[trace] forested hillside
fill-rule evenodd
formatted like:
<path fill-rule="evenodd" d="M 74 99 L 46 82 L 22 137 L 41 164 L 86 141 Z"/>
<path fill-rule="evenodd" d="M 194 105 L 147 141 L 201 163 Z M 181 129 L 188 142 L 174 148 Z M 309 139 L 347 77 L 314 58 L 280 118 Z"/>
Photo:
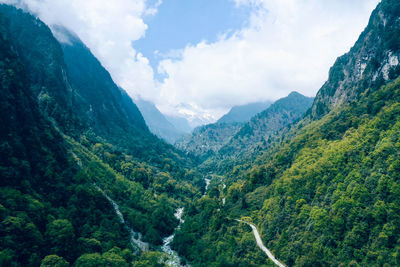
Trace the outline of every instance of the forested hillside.
<path fill-rule="evenodd" d="M 313 98 L 304 96 L 296 92 L 292 92 L 286 97 L 278 100 L 268 108 L 262 112 L 256 115 L 247 123 L 231 138 L 229 142 L 220 149 L 219 154 L 223 157 L 230 157 L 230 160 L 235 160 L 232 158 L 240 153 L 242 157 L 247 153 L 252 153 L 259 145 L 260 149 L 265 149 L 267 145 L 266 143 L 271 143 L 273 137 L 277 135 L 287 126 L 300 119 L 313 103 Z"/>
<path fill-rule="evenodd" d="M 215 172 L 213 173 L 223 174 L 231 170 L 236 165 L 247 162 L 251 164 L 252 161 L 272 144 L 280 138 L 281 134 L 287 130 L 287 126 L 302 118 L 313 102 L 313 98 L 306 97 L 296 92 L 293 92 L 286 97 L 278 100 L 265 110 L 252 117 L 247 123 L 217 123 L 204 126 L 193 131 L 192 135 L 176 143 L 177 147 L 184 150 L 190 155 L 195 156 L 201 164 L 200 169 L 205 173 Z"/>
<path fill-rule="evenodd" d="M 204 182 L 188 167 L 191 163 L 172 147 L 157 138 L 149 132 L 139 111 L 130 98 L 115 85 L 108 73 L 84 45 L 72 34 L 60 28 L 54 31 L 69 38 L 67 42 L 60 44 L 46 25 L 29 14 L 10 6 L 0 4 L 1 56 L 1 108 L 0 173 L 1 180 L 0 209 L 0 231 L 2 238 L 0 246 L 0 266 L 66 266 L 71 263 L 77 266 L 130 266 L 133 262 L 135 266 L 162 265 L 163 256 L 156 247 L 162 243 L 162 238 L 171 234 L 179 222 L 174 216 L 175 210 L 200 194 L 196 181 L 202 186 Z M 141 252 L 129 229 L 139 232 L 144 236 L 141 241 L 149 242 L 149 249 L 154 252 Z M 120 219 L 111 200 L 116 201 L 124 221 Z"/>
<path fill-rule="evenodd" d="M 192 133 L 177 141 L 175 145 L 176 147 L 185 151 L 189 154 L 199 158 L 201 162 L 202 161 L 216 154 L 232 137 L 236 132 L 240 130 L 244 123 L 215 123 L 213 124 L 209 124 L 204 126 L 200 126 L 194 129 Z"/>
<path fill-rule="evenodd" d="M 398 1 L 384 0 L 373 13 L 368 26 L 350 52 L 337 60 L 330 72 L 329 80 L 318 93 L 311 112 L 301 121 L 290 127 L 284 135 L 250 165 L 237 165 L 226 176 L 210 186 L 207 196 L 199 200 L 189 209 L 185 224 L 176 236 L 174 243 L 175 248 L 198 266 L 268 266 L 273 264 L 256 246 L 250 227 L 235 220 L 239 218 L 256 224 L 267 247 L 273 251 L 274 255 L 288 266 L 399 266 L 400 231 L 398 179 L 400 158 L 398 151 L 400 143 L 400 83 L 398 71 L 399 29 L 400 5 Z M 366 59 L 361 71 L 355 63 L 358 57 Z M 368 58 L 363 57 L 368 50 Z"/>
<path fill-rule="evenodd" d="M 236 164 L 256 157 L 260 151 L 265 150 L 273 141 L 277 137 L 279 132 L 292 123 L 302 117 L 307 110 L 312 104 L 312 98 L 306 97 L 293 91 L 289 96 L 280 99 L 271 105 L 263 111 L 257 114 L 245 123 L 233 122 L 220 123 L 220 122 L 199 127 L 190 134 L 176 143 L 176 147 L 180 148 L 190 155 L 196 157 L 200 163 L 205 162 L 202 167 L 205 171 L 217 168 L 221 174 Z"/>
<path fill-rule="evenodd" d="M 0 177 L 0 266 L 183 266 L 275 266 L 268 255 L 258 247 L 251 228 L 245 222 L 254 224 L 260 233 L 261 241 L 285 266 L 400 266 L 400 2 L 396 0 L 382 0 L 373 13 L 367 27 L 348 53 L 338 58 L 330 70 L 328 79 L 314 99 L 295 92 L 279 100 L 246 122 L 217 123 L 197 128 L 191 136 L 178 143 L 179 150 L 161 140 L 150 132 L 139 109 L 125 91 L 116 85 L 110 75 L 76 34 L 60 26 L 48 26 L 31 14 L 8 5 L 0 4 Z"/>

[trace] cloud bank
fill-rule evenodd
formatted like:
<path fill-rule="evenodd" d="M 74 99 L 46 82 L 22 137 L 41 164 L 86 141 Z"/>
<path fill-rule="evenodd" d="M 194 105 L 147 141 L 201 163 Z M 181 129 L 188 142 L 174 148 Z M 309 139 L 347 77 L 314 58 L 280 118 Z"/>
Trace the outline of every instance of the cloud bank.
<path fill-rule="evenodd" d="M 237 32 L 229 38 L 222 38 L 213 44 L 204 42 L 184 48 L 179 59 L 167 59 L 161 62 L 158 70 L 168 77 L 160 85 L 161 98 L 170 101 L 161 107 L 164 111 L 177 106 L 182 103 L 196 107 L 199 114 L 219 116 L 231 106 L 264 100 L 273 100 L 288 95 L 293 89 L 309 96 L 314 96 L 328 76 L 329 67 L 334 63 L 335 58 L 349 50 L 367 23 L 370 13 L 377 4 L 378 0 L 340 0 L 336 1 L 302 0 L 236 0 L 237 5 L 248 5 L 254 10 L 248 27 Z"/>
<path fill-rule="evenodd" d="M 228 35 L 221 34 L 216 42 L 208 43 L 204 41 L 194 45 L 189 45 L 161 61 L 156 71 L 151 68 L 148 61 L 140 52 L 134 49 L 134 42 L 145 35 L 147 27 L 143 20 L 145 16 L 156 15 L 157 8 L 161 1 L 135 0 L 0 0 L 9 4 L 24 4 L 47 24 L 60 24 L 77 33 L 110 72 L 114 80 L 133 97 L 139 95 L 144 99 L 153 101 L 165 113 L 175 115 L 184 115 L 196 124 L 215 121 L 234 105 L 239 105 L 258 101 L 278 99 L 295 90 L 309 96 L 313 96 L 327 78 L 329 67 L 333 64 L 336 57 L 348 51 L 366 25 L 371 12 L 380 0 L 338 0 L 332 1 L 310 0 L 234 0 L 236 5 L 249 7 L 252 11 L 247 27 Z M 154 78 L 154 71 L 160 72 L 165 79 L 157 82 Z"/>
<path fill-rule="evenodd" d="M 156 1 L 151 4 L 147 0 L 40 0 L 0 0 L 0 2 L 11 4 L 24 8 L 35 14 L 48 25 L 59 24 L 75 32 L 90 49 L 111 74 L 113 78 L 117 83 L 128 91 L 131 96 L 141 94 L 148 99 L 157 94 L 156 87 L 153 78 L 153 70 L 149 65 L 147 60 L 140 52 L 133 50 L 132 43 L 145 35 L 147 27 L 143 20 L 145 16 L 157 14 L 157 7 L 162 1 Z"/>

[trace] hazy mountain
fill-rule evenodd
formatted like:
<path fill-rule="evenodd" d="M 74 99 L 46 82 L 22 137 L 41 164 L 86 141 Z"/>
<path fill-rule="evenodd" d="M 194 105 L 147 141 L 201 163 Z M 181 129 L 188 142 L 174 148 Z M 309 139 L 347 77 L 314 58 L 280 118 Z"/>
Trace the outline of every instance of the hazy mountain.
<path fill-rule="evenodd" d="M 194 130 L 191 135 L 187 136 L 176 144 L 177 147 L 204 160 L 209 157 L 215 154 L 219 159 L 229 157 L 232 165 L 236 158 L 242 158 L 247 152 L 251 154 L 262 147 L 265 149 L 267 140 L 273 135 L 276 135 L 282 129 L 288 125 L 301 118 L 304 114 L 312 105 L 313 98 L 306 97 L 296 92 L 292 92 L 290 95 L 277 101 L 260 113 L 254 116 L 246 123 L 217 123 L 199 127 Z"/>
<path fill-rule="evenodd" d="M 177 130 L 184 133 L 188 133 L 192 131 L 193 129 L 190 125 L 188 121 L 184 118 L 182 117 L 169 115 L 165 115 L 165 116 L 170 123 L 174 125 Z"/>
<path fill-rule="evenodd" d="M 272 103 L 271 101 L 265 101 L 267 102 L 262 102 L 250 103 L 245 105 L 237 106 L 232 107 L 230 111 L 218 120 L 217 123 L 227 123 L 238 122 L 242 123 L 247 122 L 254 116 L 259 113 L 268 108 Z"/>
<path fill-rule="evenodd" d="M 243 156 L 243 154 L 248 152 L 255 148 L 255 146 L 265 146 L 265 144 L 272 135 L 277 135 L 279 131 L 295 121 L 300 119 L 311 106 L 313 102 L 313 98 L 304 96 L 296 92 L 292 92 L 286 97 L 278 100 L 265 110 L 251 118 L 251 120 L 242 126 L 240 130 L 231 138 L 229 142 L 220 149 L 219 154 L 225 156 L 239 154 Z"/>
<path fill-rule="evenodd" d="M 154 104 L 148 101 L 138 98 L 135 102 L 142 114 L 151 132 L 163 139 L 172 144 L 178 139 L 183 136 L 184 132 L 176 128 L 157 108 Z"/>

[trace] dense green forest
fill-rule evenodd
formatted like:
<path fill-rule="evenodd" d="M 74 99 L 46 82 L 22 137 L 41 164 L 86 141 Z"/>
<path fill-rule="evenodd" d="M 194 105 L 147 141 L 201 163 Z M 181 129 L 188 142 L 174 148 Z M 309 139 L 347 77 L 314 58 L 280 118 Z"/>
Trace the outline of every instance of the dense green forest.
<path fill-rule="evenodd" d="M 198 169 L 205 174 L 210 173 L 224 174 L 228 168 L 232 168 L 233 166 L 246 163 L 269 148 L 270 145 L 280 138 L 283 132 L 287 131 L 288 126 L 300 119 L 311 106 L 314 98 L 306 97 L 296 92 L 292 92 L 287 97 L 281 98 L 261 112 L 257 113 L 248 121 L 243 123 L 233 122 L 219 122 L 199 127 L 192 132 L 192 134 L 181 140 L 176 143 L 177 147 L 184 150 L 190 156 L 194 157 L 200 165 Z"/>
<path fill-rule="evenodd" d="M 215 124 L 199 128 L 178 150 L 151 134 L 138 108 L 126 92 L 115 84 L 107 71 L 75 34 L 60 26 L 49 27 L 32 15 L 8 5 L 0 4 L 0 115 L 0 266 L 171 266 L 170 256 L 162 250 L 163 239 L 175 233 L 171 247 L 180 254 L 182 265 L 187 263 L 191 266 L 273 266 L 273 262 L 257 247 L 251 228 L 237 219 L 255 224 L 265 245 L 287 266 L 400 266 L 400 100 L 400 3 L 396 0 L 383 0 L 373 13 L 367 27 L 349 53 L 339 57 L 330 71 L 328 79 L 314 100 L 293 92 L 243 124 Z M 178 208 L 184 208 L 184 222 L 173 216 Z"/>
<path fill-rule="evenodd" d="M 369 24 L 349 53 L 339 58 L 331 69 L 329 79 L 318 93 L 312 107 L 299 122 L 291 125 L 271 142 L 269 148 L 239 164 L 231 166 L 225 164 L 211 183 L 206 196 L 198 200 L 188 208 L 185 224 L 178 232 L 174 240 L 174 248 L 197 266 L 269 266 L 274 264 L 256 247 L 250 227 L 235 220 L 239 217 L 256 224 L 266 245 L 286 266 L 399 266 L 400 217 L 398 187 L 399 180 L 400 112 L 400 84 L 398 64 L 389 64 L 390 59 L 399 55 L 400 3 L 388 0 L 380 3 L 372 15 Z M 359 63 L 365 63 L 364 72 L 360 72 Z M 219 161 L 210 163 L 222 165 Z"/>
<path fill-rule="evenodd" d="M 0 247 L 0 266 L 68 266 L 130 266 L 133 261 L 135 266 L 162 266 L 167 257 L 158 250 L 163 238 L 170 235 L 178 224 L 178 220 L 174 217 L 175 210 L 201 195 L 200 188 L 204 188 L 204 182 L 199 174 L 189 168 L 190 162 L 181 153 L 157 138 L 149 132 L 139 111 L 130 98 L 113 83 L 108 73 L 81 42 L 63 29 L 55 29 L 72 38 L 69 45 L 59 43 L 45 24 L 28 14 L 11 6 L 0 5 L 1 47 L 0 51 L 1 99 L 1 112 L 2 118 L 0 146 L 0 175 L 1 179 L 0 210 L 0 233 L 2 240 Z M 127 225 L 143 235 L 143 241 L 150 243 L 150 251 L 141 253 L 131 241 Z M 121 223 L 112 205 L 105 194 L 119 205 L 126 224 Z"/>
<path fill-rule="evenodd" d="M 251 241 L 254 237 L 249 233 L 243 234 L 244 229 L 233 219 L 248 215 L 262 231 L 262 237 L 275 252 L 277 257 L 290 266 L 359 265 L 364 266 L 389 264 L 393 266 L 400 264 L 398 255 L 400 232 L 398 177 L 400 158 L 397 152 L 400 145 L 400 97 L 400 79 L 374 92 L 367 91 L 357 103 L 353 103 L 301 129 L 294 138 L 280 145 L 275 152 L 264 156 L 268 163 L 256 166 L 249 171 L 237 175 L 241 178 L 226 189 L 218 184 L 211 188 L 207 197 L 198 200 L 196 204 L 188 209 L 188 217 L 184 225 L 175 238 L 175 246 L 178 251 L 200 265 L 217 264 L 233 266 L 259 266 L 266 263 L 266 258 L 261 256 Z M 221 198 L 227 198 L 224 206 Z M 204 225 L 198 222 L 209 222 Z"/>

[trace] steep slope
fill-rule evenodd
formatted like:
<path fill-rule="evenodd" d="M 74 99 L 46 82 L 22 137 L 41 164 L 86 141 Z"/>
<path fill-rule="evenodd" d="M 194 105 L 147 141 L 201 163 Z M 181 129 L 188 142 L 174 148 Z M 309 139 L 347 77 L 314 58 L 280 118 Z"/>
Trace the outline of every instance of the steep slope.
<path fill-rule="evenodd" d="M 178 142 L 174 145 L 178 148 L 183 150 L 187 153 L 194 156 L 199 157 L 201 161 L 205 160 L 209 157 L 215 155 L 230 139 L 243 125 L 242 123 L 215 123 L 202 126 L 195 128 L 192 133 L 177 141 Z"/>
<path fill-rule="evenodd" d="M 211 187 L 207 196 L 198 201 L 194 207 L 190 207 L 190 218 L 185 218 L 185 223 L 181 230 L 176 234 L 175 247 L 180 253 L 197 265 L 206 265 L 216 262 L 227 265 L 237 265 L 244 262 L 247 266 L 260 266 L 267 263 L 266 257 L 261 257 L 253 239 L 247 228 L 243 228 L 233 219 L 242 217 L 258 226 L 263 241 L 276 257 L 289 266 L 396 266 L 400 264 L 398 253 L 400 246 L 399 190 L 400 158 L 398 151 L 400 144 L 400 78 L 398 80 L 374 92 L 370 90 L 356 102 L 348 104 L 299 130 L 293 139 L 276 144 L 250 171 L 232 173 L 232 179 L 224 181 L 229 187 L 217 186 Z M 183 247 L 183 243 L 192 245 Z"/>
<path fill-rule="evenodd" d="M 282 134 L 288 130 L 288 126 L 302 118 L 312 104 L 314 98 L 306 97 L 296 92 L 292 92 L 289 96 L 281 99 L 272 104 L 269 108 L 253 117 L 250 121 L 246 123 L 228 139 L 213 157 L 209 158 L 201 165 L 201 169 L 206 172 L 215 172 L 219 174 L 224 174 L 240 163 L 246 163 L 247 168 L 251 166 L 251 162 L 274 142 L 279 139 Z"/>
<path fill-rule="evenodd" d="M 188 167 L 191 161 L 185 160 L 170 146 L 161 141 L 149 132 L 139 111 L 130 98 L 114 84 L 108 73 L 77 38 L 61 45 L 54 37 L 50 29 L 38 19 L 11 6 L 0 5 L 0 51 L 1 103 L 0 114 L 4 121 L 0 128 L 0 232 L 2 239 L 0 246 L 0 266 L 36 266 L 75 263 L 79 266 L 129 266 L 132 262 L 151 261 L 156 265 L 163 256 L 157 253 L 134 254 L 138 248 L 130 242 L 130 228 L 143 234 L 144 241 L 150 242 L 150 250 L 162 243 L 162 238 L 171 234 L 178 223 L 174 216 L 174 210 L 200 194 L 193 182 L 200 179 Z M 125 219 L 121 221 L 104 193 L 118 204 L 120 212 Z"/>
<path fill-rule="evenodd" d="M 165 116 L 170 123 L 174 125 L 174 126 L 177 130 L 186 134 L 191 132 L 193 128 L 190 126 L 188 120 L 182 117 L 170 115 L 165 115 Z"/>
<path fill-rule="evenodd" d="M 165 140 L 169 143 L 172 144 L 185 133 L 177 130 L 173 124 L 167 120 L 165 116 L 160 112 L 154 104 L 148 101 L 139 98 L 135 101 L 145 120 L 151 132 L 161 138 Z"/>
<path fill-rule="evenodd" d="M 244 123 L 249 121 L 252 117 L 268 108 L 272 103 L 273 102 L 267 101 L 266 102 L 262 102 L 250 103 L 246 105 L 232 107 L 230 111 L 218 120 L 217 123 L 230 123 L 237 122 Z"/>
<path fill-rule="evenodd" d="M 264 111 L 256 115 L 235 134 L 228 144 L 221 148 L 220 154 L 227 155 L 235 154 L 239 152 L 241 153 L 248 151 L 258 143 L 265 143 L 271 135 L 278 132 L 286 126 L 301 118 L 304 114 L 311 106 L 314 98 L 306 97 L 296 92 L 292 92 L 288 96 L 277 101 Z"/>
<path fill-rule="evenodd" d="M 76 249 L 82 249 L 83 254 L 88 250 L 83 247 L 92 242 L 94 251 L 105 247 L 104 239 L 100 237 L 91 240 L 83 238 L 78 246 L 77 238 L 81 237 L 81 228 L 77 227 L 75 220 L 69 220 L 75 215 L 74 211 L 66 212 L 66 208 L 73 203 L 75 207 L 81 208 L 79 219 L 90 223 L 93 230 L 102 233 L 100 225 L 112 224 L 117 222 L 107 205 L 95 192 L 78 187 L 74 180 L 74 176 L 78 169 L 76 165 L 70 163 L 67 144 L 57 129 L 53 126 L 54 122 L 47 117 L 47 113 L 54 105 L 45 110 L 41 110 L 32 79 L 32 75 L 24 63 L 24 59 L 17 52 L 10 29 L 10 18 L 4 14 L 15 16 L 15 9 L 8 7 L 0 6 L 1 44 L 0 51 L 1 65 L 0 69 L 1 77 L 1 108 L 0 113 L 3 120 L 1 127 L 0 171 L 1 181 L 0 196 L 1 219 L 0 228 L 2 239 L 0 247 L 0 262 L 2 266 L 39 266 L 42 259 L 48 254 L 57 254 L 63 258 L 58 258 L 61 262 L 66 260 L 71 261 L 76 257 Z M 123 247 L 128 245 L 128 240 L 121 229 L 106 227 L 115 236 L 109 236 L 109 244 Z M 100 205 L 77 205 L 76 200 L 86 201 L 90 199 L 76 193 L 75 189 L 80 189 L 81 194 L 87 193 Z M 91 214 L 85 208 L 89 206 L 91 212 L 103 214 L 99 216 Z M 18 12 L 18 16 L 26 16 Z"/>
<path fill-rule="evenodd" d="M 66 66 L 68 70 L 68 80 L 77 97 L 76 102 L 81 105 L 82 112 L 88 117 L 90 127 L 94 128 L 100 133 L 105 133 L 115 128 L 126 128 L 134 126 L 137 133 L 141 130 L 145 131 L 146 127 L 143 118 L 138 109 L 133 102 L 130 103 L 122 101 L 123 96 L 122 91 L 113 81 L 110 75 L 96 58 L 92 54 L 88 48 L 82 43 L 78 37 L 59 26 L 53 26 L 52 31 L 58 39 L 61 45 Z"/>
<path fill-rule="evenodd" d="M 338 58 L 330 71 L 328 80 L 318 92 L 312 111 L 313 117 L 319 118 L 326 114 L 331 110 L 343 103 L 347 103 L 358 98 L 365 89 L 370 87 L 377 89 L 389 79 L 397 77 L 400 73 L 399 61 L 400 51 L 400 39 L 398 35 L 398 31 L 400 27 L 399 14 L 399 2 L 395 0 L 384 1 L 380 4 L 379 8 L 375 10 L 371 17 L 368 25 L 361 35 L 358 40 L 348 53 Z"/>
<path fill-rule="evenodd" d="M 243 221 L 252 221 L 260 231 L 263 242 L 274 254 L 288 266 L 399 266 L 400 238 L 399 199 L 400 156 L 398 152 L 400 145 L 400 79 L 395 72 L 381 80 L 383 87 L 375 83 L 358 83 L 358 68 L 355 64 L 352 69 L 347 69 L 349 75 L 346 81 L 357 81 L 348 87 L 334 86 L 335 90 L 344 90 L 342 94 L 322 97 L 327 101 L 326 109 L 315 109 L 321 103 L 322 91 L 314 103 L 314 111 L 324 111 L 313 113 L 313 121 L 308 117 L 292 127 L 280 142 L 276 142 L 257 159 L 250 170 L 243 166 L 237 166 L 224 181 L 229 186 L 217 185 L 211 186 L 207 195 L 190 208 L 191 216 L 176 236 L 175 248 L 197 265 L 206 265 L 217 262 L 221 265 L 235 265 L 258 266 L 270 264 L 255 247 L 255 241 L 234 219 L 242 217 Z M 370 48 L 385 55 L 395 52 L 382 41 L 389 36 L 394 40 L 398 40 L 400 35 L 400 6 L 398 1 L 383 0 L 373 13 L 366 31 L 377 33 L 375 45 L 370 44 Z M 370 35 L 363 33 L 356 45 L 367 43 Z M 381 58 L 382 62 L 377 60 L 376 66 L 384 66 L 387 59 Z M 198 224 L 203 218 L 207 218 L 208 223 Z M 180 246 L 182 240 L 191 246 Z M 386 18 L 384 25 L 376 22 Z M 356 58 L 347 58 L 351 63 Z M 327 84 L 321 90 L 327 90 Z"/>
<path fill-rule="evenodd" d="M 268 108 L 255 116 L 248 123 L 217 123 L 199 127 L 194 130 L 192 134 L 180 140 L 176 144 L 177 147 L 198 158 L 202 162 L 206 161 L 202 168 L 215 171 L 218 164 L 218 170 L 222 173 L 236 162 L 246 160 L 257 155 L 259 150 L 264 149 L 272 142 L 270 138 L 274 137 L 279 131 L 302 117 L 312 104 L 312 98 L 305 97 L 295 91 L 288 96 L 277 101 Z"/>
<path fill-rule="evenodd" d="M 143 144 L 147 144 L 147 150 L 154 149 L 151 153 L 158 149 L 157 146 L 163 147 L 163 144 L 154 136 L 149 131 L 139 110 L 127 93 L 117 86 L 113 81 L 110 75 L 77 36 L 61 27 L 57 26 L 51 28 L 60 42 L 66 66 L 68 70 L 68 81 L 75 94 L 74 102 L 74 106 L 79 113 L 78 116 L 86 123 L 87 127 L 93 130 L 98 135 L 108 140 L 114 144 L 118 144 L 129 148 L 134 155 L 140 158 L 145 158 L 148 156 L 143 153 Z M 167 146 L 164 146 L 165 150 L 169 150 Z"/>

